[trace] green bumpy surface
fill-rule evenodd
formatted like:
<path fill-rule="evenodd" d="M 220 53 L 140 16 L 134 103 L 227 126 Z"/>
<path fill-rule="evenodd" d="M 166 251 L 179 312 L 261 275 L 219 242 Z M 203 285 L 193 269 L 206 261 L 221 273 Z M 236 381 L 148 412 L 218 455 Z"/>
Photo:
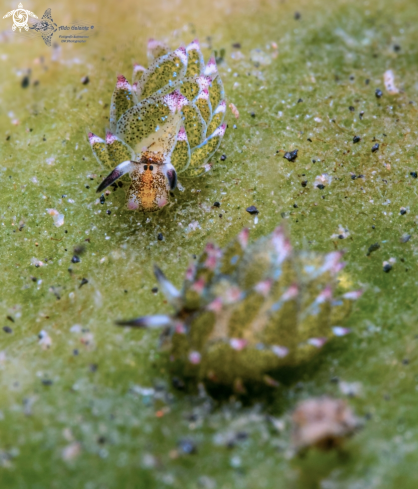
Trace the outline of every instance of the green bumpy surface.
<path fill-rule="evenodd" d="M 64 44 L 55 32 L 51 48 L 30 32 L 11 32 L 12 19 L 2 19 L 0 70 L 1 229 L 0 428 L 0 486 L 9 489 L 198 489 L 416 489 L 418 457 L 418 350 L 417 251 L 418 179 L 409 173 L 418 172 L 416 51 L 418 44 L 418 10 L 414 1 L 307 0 L 280 2 L 251 0 L 212 2 L 147 0 L 100 4 L 96 1 L 21 2 L 40 17 L 49 6 L 56 24 L 81 18 L 96 27 L 85 44 Z M 247 408 L 228 401 L 218 409 L 208 411 L 206 399 L 173 390 L 157 341 L 161 331 L 143 332 L 114 327 L 114 319 L 173 311 L 156 287 L 151 264 L 157 263 L 179 289 L 189 262 L 211 240 L 223 247 L 244 227 L 251 227 L 251 240 L 270 233 L 283 214 L 294 247 L 325 252 L 344 248 L 346 267 L 338 276 L 347 289 L 365 289 L 345 324 L 353 333 L 327 343 L 313 361 L 297 369 L 298 381 L 288 378 L 286 368 L 281 369 L 282 388 L 271 391 L 270 401 Z M 199 36 L 205 58 L 225 48 L 224 62 L 217 64 L 228 96 L 226 119 L 230 128 L 217 153 L 214 170 L 192 181 L 160 214 L 143 215 L 126 211 L 125 188 L 111 189 L 102 205 L 94 190 L 110 170 L 96 161 L 86 140 L 87 128 L 105 138 L 112 92 L 117 73 L 129 74 L 133 61 L 148 67 L 145 45 L 150 36 L 162 37 L 173 47 Z M 355 413 L 366 420 L 364 428 L 345 447 L 346 456 L 311 452 L 304 457 L 290 458 L 288 413 L 303 399 L 325 395 L 347 399 Z M 401 92 L 391 96 L 384 87 L 383 75 L 390 67 Z M 193 442 L 198 453 L 187 455 L 177 445 L 185 437 Z M 322 191 L 312 184 L 322 172 L 334 177 Z M 65 216 L 64 226 L 57 227 L 45 208 L 53 208 Z M 46 351 L 38 343 L 41 329 L 50 335 L 53 344 Z M 74 246 L 85 245 L 79 263 L 72 263 Z M 259 224 L 245 210 L 250 204 L 259 208 Z M 285 151 L 300 150 L 294 163 L 283 158 Z M 334 236 L 340 224 L 351 233 L 343 239 Z M 382 263 L 396 257 L 391 272 L 383 273 Z M 29 86 L 23 88 L 24 69 L 31 70 Z M 228 108 L 232 101 L 241 114 L 237 120 Z M 377 242 L 381 247 L 368 255 L 368 248 Z M 235 442 L 234 433 L 248 434 Z M 379 152 L 370 151 L 379 142 Z"/>

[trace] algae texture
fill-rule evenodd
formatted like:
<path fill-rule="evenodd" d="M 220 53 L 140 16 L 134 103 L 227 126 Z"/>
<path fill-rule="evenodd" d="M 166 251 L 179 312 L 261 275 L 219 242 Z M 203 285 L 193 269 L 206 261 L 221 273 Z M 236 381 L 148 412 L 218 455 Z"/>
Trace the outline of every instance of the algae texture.
<path fill-rule="evenodd" d="M 12 32 L 10 19 L 1 19 L 0 52 L 1 295 L 0 300 L 0 486 L 11 488 L 244 488 L 415 489 L 418 458 L 417 257 L 417 81 L 418 11 L 414 1 L 346 1 L 190 0 L 88 1 L 30 2 L 24 6 L 40 16 L 48 7 L 57 26 L 80 20 L 96 25 L 86 44 L 59 44 L 59 31 L 52 38 L 59 45 L 47 47 L 40 38 Z M 235 398 L 220 404 L 204 396 L 186 394 L 172 387 L 163 356 L 157 349 L 158 331 L 123 330 L 114 326 L 115 319 L 169 311 L 152 274 L 152 263 L 158 263 L 178 287 L 187 264 L 210 238 L 223 246 L 246 225 L 254 239 L 269 232 L 284 219 L 295 247 L 323 251 L 346 249 L 344 281 L 365 291 L 345 325 L 353 333 L 327 346 L 316 361 L 294 375 L 284 375 L 282 386 L 266 398 L 245 406 Z M 172 48 L 199 37 L 206 59 L 215 50 L 228 99 L 237 109 L 227 114 L 228 129 L 210 174 L 190 182 L 184 194 L 176 193 L 171 207 L 149 216 L 127 211 L 123 187 L 101 200 L 94 190 L 106 173 L 91 154 L 86 129 L 103 135 L 116 75 L 130 76 L 132 62 L 146 64 L 146 41 L 150 37 L 166 40 Z M 289 414 L 299 400 L 323 394 L 347 399 L 365 426 L 345 447 L 345 454 L 309 452 L 304 458 L 291 457 Z M 258 224 L 245 209 L 253 205 L 258 209 Z M 396 90 L 383 77 L 391 69 Z M 2 2 L 3 15 L 15 6 Z"/>

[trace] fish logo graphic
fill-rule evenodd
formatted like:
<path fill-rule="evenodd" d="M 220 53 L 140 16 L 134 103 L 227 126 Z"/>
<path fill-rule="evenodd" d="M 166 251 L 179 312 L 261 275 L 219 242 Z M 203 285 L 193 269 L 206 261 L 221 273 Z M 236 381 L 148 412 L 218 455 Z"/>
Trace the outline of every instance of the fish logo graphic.
<path fill-rule="evenodd" d="M 3 16 L 3 19 L 7 18 L 12 16 L 14 22 L 12 28 L 13 31 L 16 31 L 18 28 L 20 33 L 23 27 L 27 31 L 29 30 L 28 21 L 30 17 L 38 19 L 38 17 L 32 12 L 24 9 L 22 3 L 19 3 L 17 9 L 9 12 Z"/>
<path fill-rule="evenodd" d="M 44 41 L 47 46 L 51 46 L 51 40 L 54 33 L 57 29 L 57 25 L 54 22 L 51 15 L 51 10 L 52 9 L 48 8 L 43 15 L 41 20 L 34 25 L 31 29 L 35 30 L 36 32 L 40 32 L 42 37 Z"/>

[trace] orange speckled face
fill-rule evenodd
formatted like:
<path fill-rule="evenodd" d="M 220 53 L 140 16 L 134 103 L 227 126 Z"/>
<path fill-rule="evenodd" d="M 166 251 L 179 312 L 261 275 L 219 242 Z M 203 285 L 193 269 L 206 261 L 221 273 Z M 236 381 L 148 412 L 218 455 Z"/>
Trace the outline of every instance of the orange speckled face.
<path fill-rule="evenodd" d="M 129 210 L 137 210 L 151 212 L 158 211 L 168 203 L 169 197 L 169 188 L 167 179 L 163 171 L 163 160 L 159 155 L 148 152 L 143 154 L 141 159 L 134 171 L 130 174 L 132 181 L 128 193 L 128 201 L 127 206 Z"/>

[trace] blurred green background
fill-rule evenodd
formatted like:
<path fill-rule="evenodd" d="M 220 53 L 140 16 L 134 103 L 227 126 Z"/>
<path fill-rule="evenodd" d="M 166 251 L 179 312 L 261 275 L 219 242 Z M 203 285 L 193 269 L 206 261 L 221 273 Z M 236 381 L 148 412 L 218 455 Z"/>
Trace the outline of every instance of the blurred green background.
<path fill-rule="evenodd" d="M 23 6 L 40 16 L 48 6 L 58 27 L 78 21 L 96 26 L 86 43 L 46 47 L 41 38 L 11 31 L 11 18 L 0 23 L 0 210 L 1 214 L 0 371 L 0 486 L 10 488 L 222 488 L 361 489 L 416 488 L 418 455 L 417 196 L 417 121 L 418 10 L 414 1 L 364 1 L 170 0 L 46 2 L 29 0 Z M 284 219 L 295 246 L 324 251 L 346 249 L 344 281 L 366 291 L 347 322 L 352 334 L 329 345 L 316 361 L 266 399 L 244 406 L 234 399 L 220 403 L 174 390 L 157 347 L 158 332 L 116 329 L 113 320 L 170 310 L 156 286 L 151 263 L 158 263 L 177 286 L 189 261 L 211 238 L 222 246 L 244 226 L 250 226 L 252 238 L 268 233 Z M 108 170 L 99 166 L 89 149 L 87 130 L 103 136 L 117 73 L 130 77 L 133 61 L 146 65 L 146 40 L 151 37 L 167 41 L 172 48 L 199 37 L 206 58 L 215 50 L 228 99 L 239 109 L 239 120 L 227 111 L 228 132 L 213 161 L 215 170 L 202 178 L 185 182 L 187 189 L 159 214 L 145 215 L 126 211 L 124 189 L 117 189 L 101 205 L 94 190 Z M 366 425 L 347 445 L 345 455 L 311 452 L 305 458 L 291 457 L 289 413 L 300 399 L 325 394 L 346 398 Z M 386 90 L 383 75 L 393 69 L 398 94 Z M 322 191 L 313 185 L 317 176 L 327 173 L 333 179 Z M 55 228 L 50 207 L 64 215 L 64 225 Z M 244 209 L 253 204 L 260 210 L 258 225 Z M 86 246 L 79 263 L 72 263 L 74 246 Z M 17 7 L 17 1 L 1 1 L 2 15 Z M 300 150 L 294 163 L 282 158 L 285 151 Z M 389 273 L 383 272 L 383 261 L 397 259 Z M 381 247 L 366 257 L 369 246 L 376 242 Z"/>

